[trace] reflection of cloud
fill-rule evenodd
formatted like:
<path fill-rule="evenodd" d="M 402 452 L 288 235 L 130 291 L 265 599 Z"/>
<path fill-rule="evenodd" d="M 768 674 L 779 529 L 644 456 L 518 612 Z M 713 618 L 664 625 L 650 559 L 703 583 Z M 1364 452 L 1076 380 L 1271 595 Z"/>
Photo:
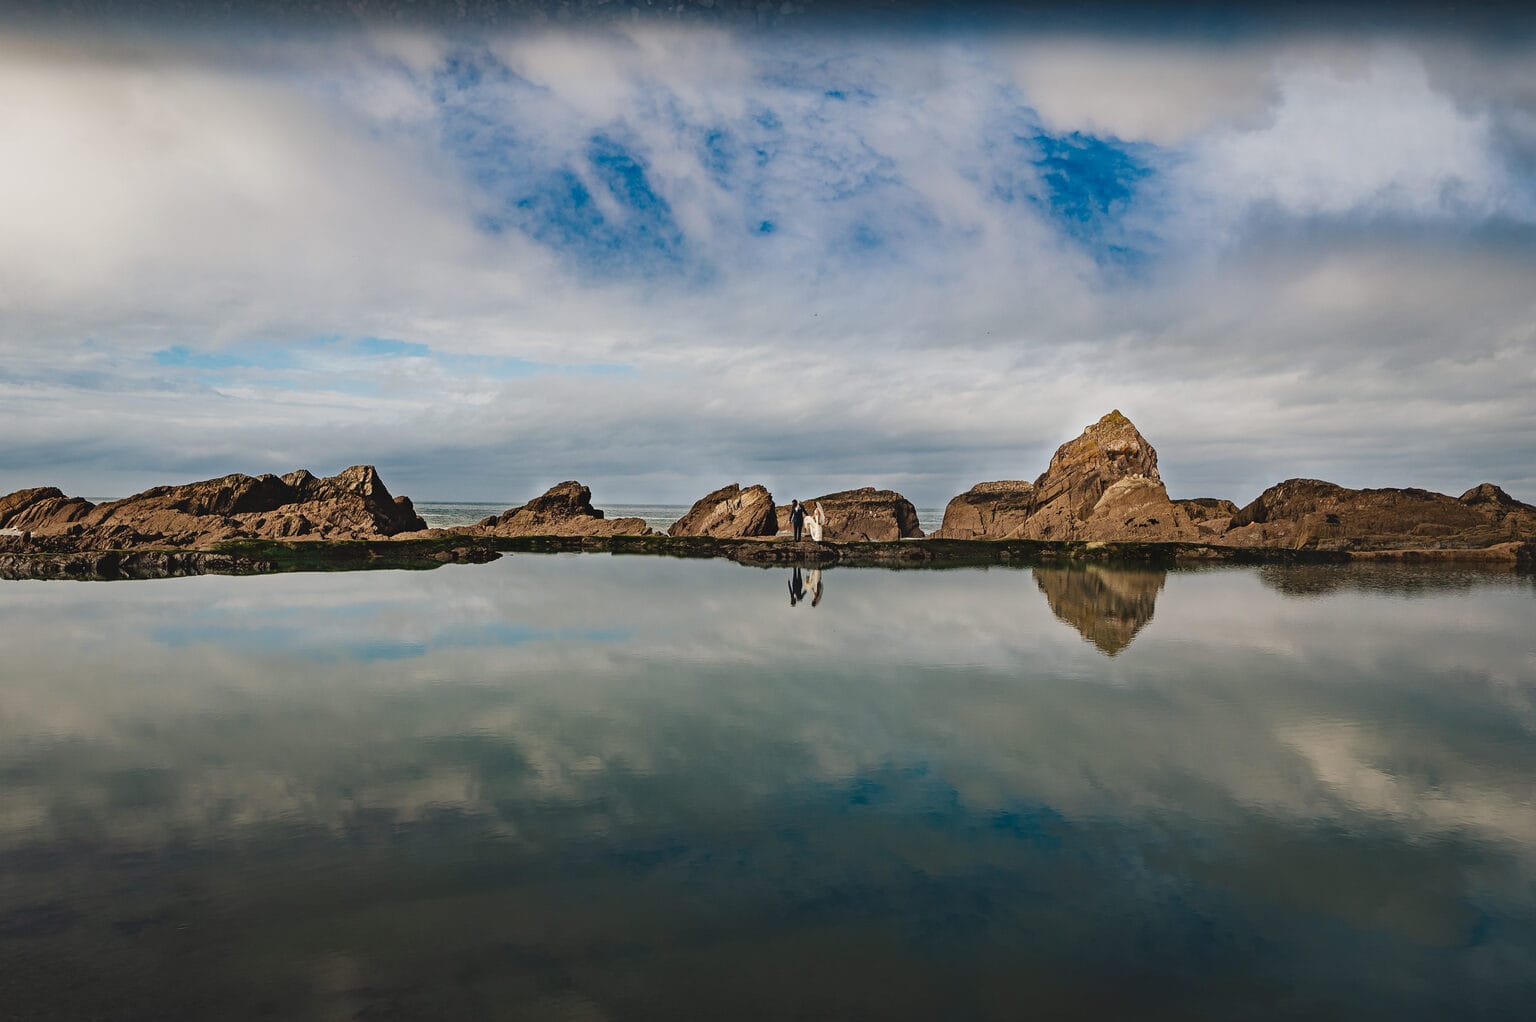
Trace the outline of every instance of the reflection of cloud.
<path fill-rule="evenodd" d="M 192 579 L 104 586 L 37 584 L 0 588 L 9 627 L 0 641 L 13 679 L 0 698 L 0 773 L 32 779 L 6 790 L 4 840 L 37 833 L 40 783 L 110 830 L 152 842 L 158 827 L 248 827 L 295 817 L 338 830 L 365 808 L 412 820 L 436 805 L 497 819 L 528 800 L 573 808 L 572 825 L 607 831 L 672 806 L 745 804 L 798 784 L 844 780 L 890 764 L 925 764 L 973 807 L 1004 806 L 1024 793 L 1070 817 L 1171 812 L 1228 818 L 1254 812 L 1299 822 L 1361 814 L 1411 834 L 1416 824 L 1401 806 L 1423 800 L 1435 833 L 1473 834 L 1532 855 L 1532 843 L 1498 816 L 1521 805 L 1522 767 L 1502 762 L 1475 730 L 1401 750 L 1394 735 L 1450 727 L 1449 706 L 1485 707 L 1508 722 L 1504 707 L 1531 700 L 1527 650 L 1519 643 L 1530 595 L 1517 585 L 1424 594 L 1408 602 L 1359 592 L 1305 603 L 1277 598 L 1248 571 L 1121 575 L 1103 568 L 1089 596 L 1116 604 L 1109 631 L 1120 638 L 1159 593 L 1158 627 L 1111 662 L 1060 627 L 1025 571 L 896 572 L 835 570 L 838 599 L 808 616 L 782 606 L 782 575 L 727 564 L 620 558 L 515 556 L 490 565 L 433 572 Z M 1345 721 L 1375 743 L 1347 753 L 1390 781 L 1389 797 L 1337 796 L 1350 762 L 1337 744 L 1302 748 L 1297 721 Z M 166 649 L 151 638 L 166 619 L 238 633 L 242 619 L 270 645 L 225 636 Z M 407 660 L 372 660 L 357 651 L 417 635 L 422 654 Z M 123 785 L 129 771 L 165 765 L 150 801 Z M 488 642 L 487 635 L 541 633 L 541 642 Z M 1397 756 L 1422 762 L 1413 772 L 1383 766 Z M 530 836 L 538 825 L 509 817 L 511 831 Z M 269 614 L 283 615 L 286 630 L 265 631 Z M 612 641 L 587 638 L 603 622 Z"/>
<path fill-rule="evenodd" d="M 1374 818 L 1388 820 L 1412 834 L 1423 837 L 1472 831 L 1511 847 L 1536 850 L 1536 804 L 1528 790 L 1523 796 L 1512 790 L 1497 790 L 1481 784 L 1451 781 L 1426 785 L 1422 777 L 1405 776 L 1379 765 L 1381 760 L 1401 759 L 1404 751 L 1392 748 L 1379 737 L 1345 724 L 1297 726 L 1278 736 L 1305 758 L 1318 782 L 1353 810 Z"/>
<path fill-rule="evenodd" d="M 399 981 L 391 918 L 409 918 L 412 946 L 436 948 L 422 990 L 509 940 L 560 962 L 591 948 L 696 941 L 733 948 L 846 925 L 949 952 L 1020 939 L 1036 962 L 1126 962 L 1199 960 L 1201 970 L 1349 991 L 1414 991 L 1418 974 L 1384 975 L 1381 954 L 1524 954 L 1522 939 L 1482 921 L 1529 914 L 1536 853 L 1530 810 L 1532 730 L 1503 711 L 1513 693 L 1529 698 L 1528 590 L 1496 576 L 1471 589 L 1402 595 L 1349 591 L 1304 601 L 1283 598 L 1248 569 L 1123 575 L 1102 568 L 1088 595 L 1136 606 L 1157 596 L 1157 624 L 1111 659 L 1059 622 L 1039 591 L 1056 583 L 1016 569 L 928 572 L 833 569 L 837 598 L 810 614 L 784 606 L 782 571 L 654 558 L 515 555 L 490 564 L 431 571 L 186 579 L 124 584 L 18 583 L 1 586 L 0 855 L 42 863 L 25 897 L 67 881 L 82 918 L 156 892 L 188 917 L 280 919 L 283 940 L 241 927 L 257 945 L 347 955 L 373 990 Z M 381 660 L 359 654 L 407 634 L 421 639 L 421 656 Z M 190 641 L 168 648 L 152 633 L 180 620 Z M 527 631 L 545 639 L 487 645 L 485 637 Z M 733 943 L 716 934 L 748 920 L 753 936 Z M 1505 997 L 1508 978 L 1480 986 L 1484 999 Z M 112 924 L 161 926 L 151 912 Z M 582 637 L 604 622 L 613 641 Z M 1009 943 L 1008 990 L 1020 945 Z M 648 959 L 648 983 L 668 969 Z"/>

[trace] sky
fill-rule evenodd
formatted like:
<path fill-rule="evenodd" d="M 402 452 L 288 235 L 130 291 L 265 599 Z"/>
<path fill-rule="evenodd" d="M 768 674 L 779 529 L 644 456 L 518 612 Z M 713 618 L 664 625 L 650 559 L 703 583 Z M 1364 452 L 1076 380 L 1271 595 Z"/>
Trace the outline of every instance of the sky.
<path fill-rule="evenodd" d="M 1285 477 L 1460 492 L 1486 480 L 1536 503 L 1536 20 L 1492 6 L 1435 9 L 1236 15 L 1213 6 L 1091 7 L 1084 13 L 936 5 L 513 3 L 276 5 L 277 15 L 224 4 L 186 24 L 173 4 L 79 3 L 0 17 L 0 494 L 41 484 L 97 499 L 224 474 L 376 465 L 392 490 L 422 500 L 521 502 L 566 478 L 589 484 L 596 503 L 687 503 L 728 482 L 765 483 L 780 500 L 871 484 L 935 507 L 982 479 L 1034 479 L 1056 447 L 1116 407 L 1152 442 L 1171 495 L 1250 499 Z"/>

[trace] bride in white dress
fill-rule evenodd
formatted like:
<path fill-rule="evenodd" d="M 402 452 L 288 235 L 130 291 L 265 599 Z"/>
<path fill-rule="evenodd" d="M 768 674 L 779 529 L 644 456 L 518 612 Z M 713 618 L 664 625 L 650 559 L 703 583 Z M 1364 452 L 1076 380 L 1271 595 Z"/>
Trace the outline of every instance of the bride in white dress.
<path fill-rule="evenodd" d="M 813 512 L 807 516 L 807 524 L 810 537 L 814 542 L 821 542 L 826 518 L 822 506 L 818 501 Z"/>

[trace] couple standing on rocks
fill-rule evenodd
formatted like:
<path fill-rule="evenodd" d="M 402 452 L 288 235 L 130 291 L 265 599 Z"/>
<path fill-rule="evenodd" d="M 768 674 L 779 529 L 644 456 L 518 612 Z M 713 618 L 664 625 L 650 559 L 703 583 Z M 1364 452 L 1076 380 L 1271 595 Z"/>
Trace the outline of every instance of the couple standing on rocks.
<path fill-rule="evenodd" d="M 819 501 L 815 503 L 814 511 L 808 512 L 807 507 L 796 499 L 792 499 L 790 517 L 794 539 L 797 543 L 802 537 L 802 530 L 808 527 L 810 538 L 816 542 L 821 542 L 826 519 L 824 511 Z"/>

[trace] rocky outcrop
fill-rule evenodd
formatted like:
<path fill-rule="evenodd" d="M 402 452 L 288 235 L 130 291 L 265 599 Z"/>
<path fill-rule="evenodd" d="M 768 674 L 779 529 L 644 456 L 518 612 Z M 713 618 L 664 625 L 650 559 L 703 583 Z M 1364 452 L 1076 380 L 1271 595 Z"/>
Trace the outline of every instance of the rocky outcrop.
<path fill-rule="evenodd" d="M 54 487 L 38 487 L 18 491 L 0 498 L 0 527 L 29 531 L 35 531 L 57 525 L 67 525 L 79 520 L 95 507 L 92 503 L 81 498 L 70 498 Z"/>
<path fill-rule="evenodd" d="M 1457 498 L 1416 488 L 1351 489 L 1316 479 L 1289 479 L 1265 490 L 1259 497 L 1232 516 L 1229 527 L 1218 541 L 1226 545 L 1362 551 L 1405 549 L 1472 549 L 1536 539 L 1536 508 L 1518 501 L 1493 484 L 1483 483 Z"/>
<path fill-rule="evenodd" d="M 1108 571 L 1096 565 L 1062 567 L 1037 567 L 1033 569 L 1034 579 L 1056 617 L 1070 625 L 1103 653 L 1112 657 L 1128 646 L 1137 633 L 1152 619 L 1156 598 L 1165 585 L 1167 572 L 1163 570 L 1119 567 Z"/>
<path fill-rule="evenodd" d="M 996 539 L 1008 534 L 1023 524 L 1033 510 L 1035 501 L 1035 486 L 1032 482 L 1012 480 L 977 483 L 968 491 L 953 498 L 946 507 L 940 530 L 935 534 L 935 538 L 960 539 Z"/>
<path fill-rule="evenodd" d="M 1199 522 L 1222 523 L 1222 528 L 1225 528 L 1225 522 L 1238 512 L 1238 507 L 1233 501 L 1216 498 L 1190 498 L 1174 500 L 1174 504 L 1181 508 L 1192 521 Z"/>
<path fill-rule="evenodd" d="M 776 509 L 771 494 L 762 485 L 753 485 L 744 490 L 735 482 L 709 494 L 694 504 L 690 511 L 668 529 L 670 536 L 708 536 L 722 538 L 738 538 L 775 535 L 777 531 Z"/>
<path fill-rule="evenodd" d="M 127 498 L 97 505 L 79 498 L 67 498 L 56 487 L 19 491 L 0 499 L 0 527 L 22 529 L 45 549 L 130 550 L 157 547 L 197 548 L 228 540 L 290 538 L 337 540 L 378 539 L 426 527 L 407 497 L 393 498 L 372 466 L 354 466 L 333 477 L 319 478 L 303 470 L 281 477 L 269 474 L 254 477 L 238 474 L 177 486 L 158 486 Z"/>
<path fill-rule="evenodd" d="M 924 534 L 919 525 L 915 507 L 907 498 L 894 491 L 865 487 L 825 495 L 804 501 L 808 515 L 818 502 L 825 512 L 826 522 L 823 539 L 834 542 L 891 541 L 906 538 L 922 538 Z M 776 508 L 777 532 L 791 532 L 788 504 Z"/>
<path fill-rule="evenodd" d="M 1056 450 L 1045 472 L 1032 484 L 1019 481 L 983 483 L 950 501 L 938 538 L 1139 541 L 1199 541 L 1219 534 L 1225 524 L 1220 501 L 1176 504 L 1169 499 L 1158 472 L 1156 451 L 1122 413 L 1115 409 Z"/>
<path fill-rule="evenodd" d="M 1035 497 L 1029 517 L 1003 538 L 1059 540 L 1118 539 L 1196 540 L 1198 536 L 1186 513 L 1172 507 L 1158 473 L 1156 451 L 1122 413 L 1115 409 L 1090 426 L 1078 437 L 1060 446 L 1035 484 Z M 1101 504 L 1108 490 L 1122 480 L 1139 478 L 1145 482 L 1117 490 L 1108 503 Z"/>
<path fill-rule="evenodd" d="M 542 495 L 524 505 L 512 508 L 498 516 L 491 516 L 464 531 L 497 537 L 553 536 L 605 537 L 623 535 L 648 535 L 651 531 L 644 520 L 637 517 L 607 519 L 603 511 L 592 506 L 590 489 L 576 481 L 566 481 L 552 487 Z"/>
<path fill-rule="evenodd" d="M 1180 542 L 1202 539 L 1200 529 L 1183 508 L 1169 499 L 1161 481 L 1137 474 L 1116 480 L 1104 491 L 1086 518 L 1078 522 L 1075 538 L 1100 541 Z"/>

